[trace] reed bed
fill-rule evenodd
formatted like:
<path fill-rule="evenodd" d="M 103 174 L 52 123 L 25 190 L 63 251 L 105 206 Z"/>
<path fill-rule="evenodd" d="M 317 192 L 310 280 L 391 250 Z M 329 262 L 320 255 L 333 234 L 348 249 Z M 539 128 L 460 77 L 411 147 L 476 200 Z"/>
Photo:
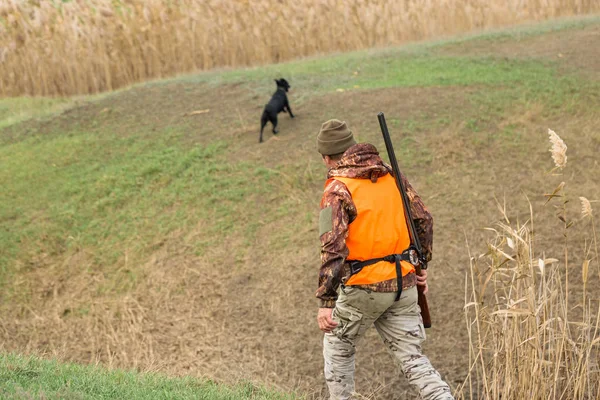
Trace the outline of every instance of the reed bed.
<path fill-rule="evenodd" d="M 470 372 L 456 396 L 462 399 L 596 399 L 600 398 L 600 368 L 599 364 L 600 324 L 600 309 L 597 295 L 588 290 L 592 281 L 596 287 L 600 270 L 598 266 L 598 249 L 591 202 L 586 197 L 580 197 L 580 216 L 571 217 L 565 183 L 561 181 L 551 193 L 546 194 L 548 206 L 555 206 L 564 243 L 541 252 L 535 248 L 543 239 L 535 235 L 533 206 L 528 221 L 511 221 L 504 205 L 500 205 L 501 221 L 491 230 L 494 234 L 485 254 L 471 257 L 471 268 L 466 280 L 465 315 L 470 341 Z M 566 145 L 555 132 L 549 131 L 555 169 L 551 172 L 556 173 L 566 166 Z M 569 231 L 575 227 L 589 230 L 589 239 L 578 248 L 568 242 Z M 584 259 L 577 267 L 571 260 L 576 258 Z"/>
<path fill-rule="evenodd" d="M 499 2 L 484 0 L 409 0 L 395 1 L 373 0 L 298 0 L 293 2 L 271 1 L 228 0 L 75 0 L 67 2 L 56 0 L 3 0 L 0 5 L 0 96 L 34 95 L 63 95 L 86 94 L 115 89 L 133 83 L 187 72 L 217 68 L 259 65 L 279 62 L 305 56 L 391 45 L 529 21 L 538 21 L 557 17 L 600 12 L 600 3 L 594 0 L 510 0 Z"/>

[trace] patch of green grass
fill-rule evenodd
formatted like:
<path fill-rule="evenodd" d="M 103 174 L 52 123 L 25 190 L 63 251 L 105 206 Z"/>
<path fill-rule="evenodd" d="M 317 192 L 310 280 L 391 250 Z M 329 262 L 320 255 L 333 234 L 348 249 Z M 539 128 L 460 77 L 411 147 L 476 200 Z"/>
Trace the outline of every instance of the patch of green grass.
<path fill-rule="evenodd" d="M 0 398 L 8 400 L 30 398 L 59 399 L 121 399 L 135 400 L 182 399 L 215 400 L 260 399 L 268 400 L 293 399 L 298 397 L 290 394 L 284 394 L 248 383 L 242 383 L 231 387 L 197 379 L 187 378 L 172 378 L 152 373 L 143 374 L 131 371 L 113 370 L 97 367 L 60 363 L 56 361 L 45 360 L 8 354 L 0 354 Z"/>
<path fill-rule="evenodd" d="M 247 210 L 247 204 L 256 196 L 272 189 L 274 174 L 246 162 L 231 162 L 227 160 L 228 144 L 216 142 L 204 147 L 198 146 L 187 147 L 173 139 L 181 132 L 168 130 L 148 139 L 142 133 L 123 137 L 108 133 L 98 134 L 83 132 L 60 136 L 34 136 L 0 147 L 0 181 L 4 182 L 0 195 L 0 222 L 3 228 L 0 232 L 0 264 L 4 273 L 13 271 L 13 260 L 61 255 L 82 248 L 93 251 L 96 265 L 114 265 L 126 252 L 141 255 L 153 250 L 152 244 L 175 230 L 187 231 L 202 223 L 205 240 L 197 244 L 199 252 L 217 238 L 233 231 L 237 223 L 258 210 Z M 135 281 L 135 274 L 126 278 Z"/>
<path fill-rule="evenodd" d="M 0 99 L 0 129 L 20 122 L 32 118 L 44 117 L 61 111 L 70 107 L 74 102 L 72 99 L 58 98 L 20 97 L 15 98 L 4 98 Z"/>
<path fill-rule="evenodd" d="M 344 54 L 331 57 L 302 61 L 293 63 L 268 66 L 258 69 L 251 69 L 214 73 L 199 74 L 192 77 L 180 78 L 186 82 L 204 82 L 213 84 L 234 83 L 255 83 L 269 87 L 273 86 L 272 77 L 281 75 L 289 79 L 293 88 L 309 88 L 312 93 L 342 89 L 347 90 L 392 87 L 416 87 L 513 84 L 528 81 L 541 75 L 545 76 L 554 74 L 555 70 L 536 61 L 522 61 L 487 58 L 451 57 L 442 57 L 425 54 L 410 54 L 399 50 L 395 52 L 389 51 L 374 51 Z"/>

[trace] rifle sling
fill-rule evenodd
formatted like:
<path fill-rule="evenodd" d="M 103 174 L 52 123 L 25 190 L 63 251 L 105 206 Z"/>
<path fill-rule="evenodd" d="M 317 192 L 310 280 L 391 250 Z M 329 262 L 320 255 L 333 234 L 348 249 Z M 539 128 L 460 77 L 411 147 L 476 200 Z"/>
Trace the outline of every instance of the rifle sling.
<path fill-rule="evenodd" d="M 376 263 L 382 261 L 390 262 L 391 263 L 395 263 L 397 278 L 398 291 L 396 296 L 395 301 L 399 301 L 402 291 L 402 273 L 400 261 L 407 261 L 411 263 L 408 251 L 398 254 L 393 254 L 378 258 L 375 258 L 362 261 L 354 261 L 348 260 L 350 267 L 351 276 L 358 273 L 365 267 Z"/>

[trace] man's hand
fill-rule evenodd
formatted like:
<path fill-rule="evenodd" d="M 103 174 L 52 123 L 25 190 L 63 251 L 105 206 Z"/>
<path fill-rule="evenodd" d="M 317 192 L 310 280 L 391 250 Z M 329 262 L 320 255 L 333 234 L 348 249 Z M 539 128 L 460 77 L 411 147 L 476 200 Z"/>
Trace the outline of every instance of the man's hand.
<path fill-rule="evenodd" d="M 319 327 L 323 332 L 328 333 L 332 331 L 338 324 L 337 322 L 333 321 L 332 316 L 333 308 L 319 308 L 317 319 Z"/>
<path fill-rule="evenodd" d="M 421 275 L 417 275 L 417 285 L 423 287 L 423 294 L 427 294 L 428 292 L 427 274 L 427 270 L 421 270 Z"/>

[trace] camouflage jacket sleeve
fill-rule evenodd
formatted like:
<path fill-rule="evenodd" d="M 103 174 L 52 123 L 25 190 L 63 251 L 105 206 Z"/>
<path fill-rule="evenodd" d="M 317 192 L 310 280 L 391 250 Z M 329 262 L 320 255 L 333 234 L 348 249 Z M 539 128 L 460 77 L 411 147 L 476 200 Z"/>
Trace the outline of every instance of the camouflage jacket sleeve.
<path fill-rule="evenodd" d="M 433 219 L 430 213 L 415 190 L 410 184 L 404 175 L 401 175 L 410 203 L 412 216 L 417 234 L 426 260 L 430 261 L 432 257 L 433 229 Z"/>
<path fill-rule="evenodd" d="M 320 256 L 321 260 L 318 286 L 316 297 L 320 299 L 320 308 L 333 308 L 337 299 L 337 290 L 342 279 L 344 262 L 349 253 L 345 240 L 348 234 L 348 224 L 355 219 L 357 214 L 356 209 L 349 192 L 345 185 L 339 181 L 333 180 L 326 186 L 321 202 L 321 210 L 319 220 L 319 231 L 321 246 Z"/>

